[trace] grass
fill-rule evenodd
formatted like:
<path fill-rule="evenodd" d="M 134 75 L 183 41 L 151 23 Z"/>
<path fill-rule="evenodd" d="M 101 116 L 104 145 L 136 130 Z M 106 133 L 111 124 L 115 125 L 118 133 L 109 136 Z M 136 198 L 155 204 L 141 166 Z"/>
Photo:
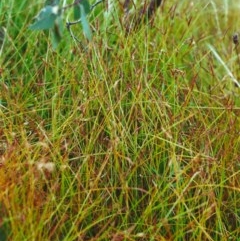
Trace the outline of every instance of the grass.
<path fill-rule="evenodd" d="M 1 157 L 0 176 L 0 230 L 1 240 L 60 240 L 64 241 L 87 240 L 163 240 L 237 240 L 240 235 L 240 191 L 239 187 L 240 135 L 240 108 L 239 89 L 233 81 L 239 79 L 238 47 L 232 43 L 232 36 L 239 28 L 239 4 L 224 0 L 206 1 L 166 1 L 157 15 L 152 27 L 144 26 L 128 35 L 122 30 L 121 15 L 103 15 L 99 6 L 91 23 L 94 30 L 94 38 L 85 52 L 66 34 L 57 51 L 52 51 L 47 36 L 39 32 L 31 32 L 28 27 L 37 11 L 42 5 L 41 0 L 34 3 L 27 0 L 20 3 L 3 0 L 0 4 L 2 26 L 6 27 L 8 35 L 1 58 L 0 101 L 0 153 Z M 80 28 L 74 30 L 82 40 Z"/>

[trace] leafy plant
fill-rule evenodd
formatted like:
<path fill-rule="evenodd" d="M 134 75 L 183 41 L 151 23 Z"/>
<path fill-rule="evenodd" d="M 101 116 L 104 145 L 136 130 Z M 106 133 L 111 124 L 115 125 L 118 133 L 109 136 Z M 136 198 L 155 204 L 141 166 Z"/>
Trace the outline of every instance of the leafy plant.
<path fill-rule="evenodd" d="M 83 33 L 90 42 L 92 38 L 92 33 L 90 25 L 88 19 L 88 15 L 92 10 L 96 6 L 105 0 L 99 0 L 94 4 L 90 6 L 89 0 L 74 0 L 72 4 L 66 5 L 65 2 L 61 5 L 60 0 L 46 0 L 44 7 L 40 11 L 36 17 L 34 23 L 30 27 L 31 30 L 48 30 L 51 32 L 53 48 L 56 48 L 62 37 L 63 25 L 63 20 L 62 22 L 64 12 L 69 9 L 73 9 L 73 15 L 74 21 L 67 21 L 66 26 L 72 37 L 73 38 L 78 41 L 78 40 L 75 36 L 71 30 L 71 26 L 76 24 L 81 23 L 83 31 Z M 131 7 L 131 1 L 125 0 L 123 4 L 123 8 L 125 13 L 125 18 L 128 19 L 126 29 L 128 31 L 132 28 L 134 29 L 140 25 L 140 23 L 148 19 L 152 18 L 157 9 L 161 4 L 163 0 L 151 0 L 148 5 L 145 3 L 142 7 L 140 3 L 139 10 L 135 11 L 134 16 L 132 20 L 128 20 Z M 135 4 L 133 4 L 135 10 L 136 10 Z"/>
<path fill-rule="evenodd" d="M 46 0 L 44 7 L 40 11 L 36 17 L 34 23 L 28 27 L 32 30 L 49 30 L 51 34 L 52 45 L 55 49 L 61 40 L 63 33 L 64 26 L 63 23 L 63 15 L 65 11 L 69 9 L 73 9 L 74 22 L 67 21 L 66 27 L 70 32 L 72 37 L 76 38 L 71 31 L 70 26 L 81 23 L 85 37 L 90 41 L 92 38 L 92 33 L 87 16 L 91 11 L 92 8 L 88 0 L 76 0 L 71 4 L 68 5 L 60 4 L 60 0 Z M 102 0 L 93 5 L 95 6 L 102 1 Z"/>

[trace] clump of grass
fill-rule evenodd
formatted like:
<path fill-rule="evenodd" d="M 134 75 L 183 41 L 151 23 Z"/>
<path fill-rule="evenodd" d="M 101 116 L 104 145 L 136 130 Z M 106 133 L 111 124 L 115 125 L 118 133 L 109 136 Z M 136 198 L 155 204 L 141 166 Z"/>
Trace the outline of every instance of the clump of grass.
<path fill-rule="evenodd" d="M 239 116 L 239 89 L 235 87 L 226 72 L 226 67 L 237 80 L 237 58 L 231 38 L 239 23 L 237 4 L 226 7 L 227 1 L 188 3 L 184 1 L 177 4 L 166 1 L 156 17 L 152 27 L 142 26 L 138 31 L 126 36 L 122 30 L 120 22 L 115 21 L 101 29 L 98 24 L 99 19 L 95 19 L 92 23 L 97 33 L 85 53 L 67 37 L 56 52 L 51 51 L 46 34 L 28 32 L 26 19 L 31 19 L 35 12 L 25 10 L 38 7 L 27 1 L 20 6 L 13 3 L 7 15 L 1 18 L 6 27 L 8 39 L 5 44 L 1 62 L 0 131 L 0 152 L 1 156 L 0 177 L 1 192 L 0 197 L 0 232 L 6 240 L 181 240 L 235 240 L 239 235 L 239 140 L 240 123 Z M 6 9 L 8 4 L 5 0 L 2 5 Z M 226 11 L 220 11 L 224 5 Z"/>

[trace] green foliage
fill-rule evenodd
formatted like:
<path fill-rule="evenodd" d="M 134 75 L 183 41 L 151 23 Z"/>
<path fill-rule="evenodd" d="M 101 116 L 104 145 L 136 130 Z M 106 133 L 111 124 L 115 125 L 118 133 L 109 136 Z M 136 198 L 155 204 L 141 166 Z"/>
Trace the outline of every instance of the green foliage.
<path fill-rule="evenodd" d="M 80 3 L 78 3 L 79 4 L 76 4 L 73 6 L 73 10 L 74 20 L 79 20 L 81 18 L 81 14 Z"/>
<path fill-rule="evenodd" d="M 56 49 L 62 38 L 63 32 L 63 21 L 61 16 L 58 16 L 55 21 L 54 23 L 54 27 L 51 30 L 51 38 L 53 49 Z"/>
<path fill-rule="evenodd" d="M 26 240 L 73 241 L 80 240 L 89 241 L 124 240 L 128 241 L 181 240 L 221 241 L 238 240 L 240 236 L 240 174 L 239 170 L 240 92 L 233 84 L 231 76 L 239 80 L 238 48 L 231 41 L 231 35 L 240 27 L 239 10 L 236 2 L 217 0 L 216 8 L 212 8 L 208 0 L 196 1 L 166 1 L 163 9 L 152 25 L 145 26 L 127 35 L 122 29 L 120 15 L 115 15 L 104 30 L 102 24 L 106 19 L 104 14 L 92 12 L 91 25 L 96 33 L 89 48 L 84 51 L 63 38 L 58 52 L 52 50 L 45 35 L 25 30 L 34 14 L 31 10 L 38 6 L 33 0 L 17 1 L 1 0 L 4 9 L 8 15 L 1 15 L 2 24 L 6 29 L 5 47 L 1 57 L 0 78 L 0 218 L 0 239 L 13 241 Z M 17 19 L 17 28 L 13 23 Z M 223 9 L 223 3 L 228 5 Z"/>
<path fill-rule="evenodd" d="M 87 16 L 90 12 L 90 5 L 88 1 L 89 0 L 83 0 L 78 3 L 74 5 L 73 10 L 74 20 L 79 20 L 81 23 L 83 30 L 83 32 L 85 36 L 88 40 L 91 40 L 92 38 L 92 32 L 88 21 Z"/>
<path fill-rule="evenodd" d="M 85 5 L 80 4 L 81 21 L 81 22 L 83 29 L 83 31 L 88 40 L 91 40 L 92 36 L 91 28 L 90 27 L 89 23 L 87 19 L 88 8 L 85 7 Z"/>
<path fill-rule="evenodd" d="M 80 3 L 75 4 L 73 8 L 74 10 L 74 20 L 79 20 L 81 17 L 82 13 L 81 6 L 82 6 L 84 10 L 84 14 L 85 16 L 90 13 L 90 5 L 88 0 L 83 0 L 79 2 Z"/>
<path fill-rule="evenodd" d="M 48 30 L 54 27 L 55 21 L 57 18 L 61 13 L 61 12 L 58 5 L 55 5 L 53 6 L 48 5 L 42 9 L 36 18 L 34 23 L 29 27 L 32 30 Z"/>
<path fill-rule="evenodd" d="M 50 30 L 51 35 L 52 45 L 55 50 L 62 39 L 63 27 L 63 15 L 64 13 L 63 8 L 60 7 L 60 0 L 47 0 L 44 7 L 40 11 L 36 18 L 34 23 L 29 26 L 30 30 Z M 92 40 L 92 32 L 88 21 L 87 16 L 90 12 L 90 5 L 88 0 L 80 0 L 78 1 L 74 1 L 73 5 L 65 6 L 64 7 L 65 10 L 69 8 L 73 7 L 73 12 L 74 20 L 78 20 L 77 21 L 68 25 L 69 27 L 74 24 L 82 22 L 81 23 L 83 29 L 83 33 L 88 40 Z"/>

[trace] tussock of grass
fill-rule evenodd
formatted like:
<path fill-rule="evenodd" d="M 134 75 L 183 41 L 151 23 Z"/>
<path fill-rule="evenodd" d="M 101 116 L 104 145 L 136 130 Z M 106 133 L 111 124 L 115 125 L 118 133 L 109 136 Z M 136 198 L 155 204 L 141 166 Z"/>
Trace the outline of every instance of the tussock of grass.
<path fill-rule="evenodd" d="M 167 0 L 150 28 L 145 26 L 126 36 L 121 27 L 121 22 L 114 21 L 99 28 L 102 16 L 92 22 L 96 32 L 93 42 L 89 44 L 87 51 L 83 51 L 67 37 L 56 52 L 51 51 L 46 34 L 27 31 L 27 26 L 37 7 L 28 1 L 20 5 L 13 3 L 10 8 L 6 0 L 1 6 L 7 13 L 0 18 L 9 33 L 1 59 L 0 132 L 0 153 L 1 157 L 0 176 L 0 233 L 5 240 L 169 240 L 235 240 L 239 237 L 240 215 L 239 202 L 240 118 L 239 88 L 235 87 L 228 69 L 237 81 L 239 77 L 238 57 L 230 38 L 239 26 L 239 6 L 225 1 L 211 1 L 174 3 Z"/>

